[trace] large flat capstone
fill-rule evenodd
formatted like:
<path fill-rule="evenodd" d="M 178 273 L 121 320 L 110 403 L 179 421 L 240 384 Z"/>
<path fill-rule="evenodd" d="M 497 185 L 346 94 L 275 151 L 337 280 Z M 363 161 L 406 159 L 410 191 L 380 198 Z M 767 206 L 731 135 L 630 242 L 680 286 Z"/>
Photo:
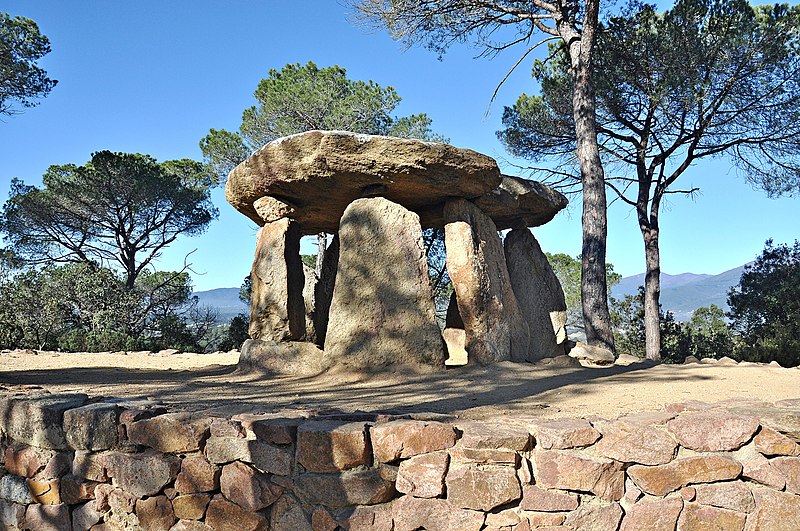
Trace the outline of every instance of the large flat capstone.
<path fill-rule="evenodd" d="M 336 232 L 344 210 L 355 199 L 368 196 L 382 196 L 418 213 L 433 209 L 441 217 L 441 206 L 448 197 L 476 198 L 496 189 L 502 180 L 495 159 L 471 150 L 457 148 L 446 144 L 338 131 L 309 131 L 270 142 L 254 153 L 231 172 L 226 185 L 226 198 L 231 205 L 260 225 L 284 217 L 290 217 L 298 222 L 303 233 Z"/>

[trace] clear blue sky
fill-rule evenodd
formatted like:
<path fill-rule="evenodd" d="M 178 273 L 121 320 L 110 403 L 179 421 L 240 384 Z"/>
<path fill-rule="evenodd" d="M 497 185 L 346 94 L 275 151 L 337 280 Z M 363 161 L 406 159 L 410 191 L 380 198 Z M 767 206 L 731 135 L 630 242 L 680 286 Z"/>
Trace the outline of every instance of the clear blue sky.
<path fill-rule="evenodd" d="M 206 0 L 114 2 L 6 0 L 0 10 L 34 19 L 51 41 L 53 50 L 41 63 L 59 84 L 39 106 L 0 122 L 0 199 L 5 201 L 12 176 L 37 185 L 49 164 L 86 163 L 92 152 L 103 149 L 150 154 L 161 160 L 187 157 L 201 159 L 198 142 L 212 127 L 236 130 L 243 110 L 254 103 L 252 92 L 270 68 L 312 60 L 320 66 L 340 65 L 347 69 L 349 77 L 394 86 L 403 99 L 397 114 L 428 113 L 436 131 L 450 138 L 452 143 L 502 159 L 507 158 L 496 137 L 504 104 L 511 104 L 522 91 L 533 92 L 529 65 L 522 65 L 502 88 L 489 116 L 484 116 L 493 89 L 517 58 L 515 50 L 491 60 L 473 58 L 476 52 L 465 46 L 454 47 L 440 62 L 434 54 L 420 48 L 405 50 L 383 33 L 369 32 L 349 22 L 347 9 L 333 0 L 211 1 Z M 723 159 L 694 166 L 683 178 L 684 186 L 697 185 L 703 192 L 693 200 L 675 195 L 662 215 L 662 262 L 664 272 L 720 273 L 756 258 L 768 237 L 784 243 L 800 237 L 800 198 L 771 200 L 742 182 Z M 238 286 L 251 267 L 256 226 L 225 203 L 221 188 L 213 194 L 221 216 L 203 236 L 183 239 L 166 252 L 157 266 L 162 269 L 178 268 L 190 250 L 196 290 Z M 610 209 L 608 259 L 625 276 L 644 271 L 643 246 L 634 215 L 626 205 L 616 204 Z M 581 253 L 580 207 L 577 201 L 551 223 L 534 231 L 547 252 Z"/>

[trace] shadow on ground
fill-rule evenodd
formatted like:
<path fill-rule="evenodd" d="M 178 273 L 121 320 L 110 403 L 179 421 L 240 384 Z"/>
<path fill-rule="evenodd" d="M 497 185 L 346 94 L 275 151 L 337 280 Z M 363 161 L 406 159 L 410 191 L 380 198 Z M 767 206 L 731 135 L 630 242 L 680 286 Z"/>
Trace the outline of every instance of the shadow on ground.
<path fill-rule="evenodd" d="M 191 410 L 214 409 L 227 413 L 246 411 L 270 412 L 285 409 L 301 409 L 404 413 L 427 412 L 455 414 L 473 418 L 482 418 L 500 414 L 519 414 L 540 415 L 560 412 L 562 401 L 580 407 L 582 400 L 589 404 L 598 400 L 619 400 L 603 390 L 624 394 L 625 387 L 646 384 L 650 387 L 669 386 L 681 368 L 674 366 L 668 371 L 648 363 L 602 368 L 567 368 L 553 369 L 509 362 L 486 367 L 471 367 L 425 374 L 402 370 L 373 373 L 335 372 L 304 378 L 235 373 L 235 366 L 213 366 L 185 371 L 100 367 L 0 372 L 0 385 L 10 390 L 41 386 L 52 392 L 79 391 L 94 396 L 152 398 Z M 698 385 L 712 377 L 694 373 L 681 375 L 680 382 Z M 585 414 L 594 413 L 588 405 Z"/>

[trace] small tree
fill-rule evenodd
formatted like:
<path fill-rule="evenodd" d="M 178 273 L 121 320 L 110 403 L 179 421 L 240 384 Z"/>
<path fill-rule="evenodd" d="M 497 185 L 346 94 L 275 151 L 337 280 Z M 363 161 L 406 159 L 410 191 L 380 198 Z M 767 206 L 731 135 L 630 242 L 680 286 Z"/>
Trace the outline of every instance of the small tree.
<path fill-rule="evenodd" d="M 729 314 L 734 329 L 741 333 L 743 343 L 740 357 L 754 361 L 777 361 L 784 366 L 794 366 L 800 364 L 800 241 L 795 241 L 793 246 L 785 245 L 774 246 L 772 240 L 768 240 L 762 253 L 755 262 L 746 266 L 739 283 L 728 293 Z"/>
<path fill-rule="evenodd" d="M 690 320 L 685 326 L 686 333 L 690 336 L 691 342 L 690 354 L 700 359 L 705 358 L 717 358 L 734 355 L 734 340 L 730 325 L 726 322 L 724 310 L 713 304 L 709 307 L 701 307 L 694 311 Z"/>
<path fill-rule="evenodd" d="M 25 185 L 21 180 L 13 179 L 9 200 L 5 203 L 0 220 L 0 232 L 4 233 L 13 251 L 30 265 L 54 263 L 77 262 L 107 266 L 115 265 L 123 271 L 127 289 L 133 289 L 137 278 L 179 235 L 199 235 L 218 214 L 210 200 L 210 188 L 216 181 L 203 171 L 200 163 L 186 159 L 159 163 L 147 155 L 116 153 L 102 151 L 94 154 L 86 165 L 51 166 L 43 178 L 43 188 Z"/>
<path fill-rule="evenodd" d="M 693 193 L 696 189 L 676 189 L 676 182 L 697 159 L 726 155 L 748 180 L 773 195 L 800 191 L 800 28 L 800 7 L 781 5 L 752 7 L 744 0 L 679 0 L 671 10 L 659 15 L 653 6 L 632 2 L 624 15 L 611 18 L 598 34 L 596 59 L 592 73 L 597 85 L 597 125 L 606 167 L 620 171 L 606 181 L 619 198 L 634 208 L 644 244 L 646 271 L 644 301 L 648 359 L 659 359 L 661 343 L 658 313 L 660 292 L 660 210 L 667 193 Z M 522 95 L 513 107 L 506 108 L 503 119 L 506 129 L 497 134 L 512 153 L 537 161 L 558 161 L 558 165 L 536 167 L 562 181 L 585 182 L 573 166 L 578 138 L 574 135 L 574 106 L 569 96 L 574 83 L 567 49 L 555 48 L 556 62 L 535 64 L 534 77 L 541 83 L 541 96 Z"/>
<path fill-rule="evenodd" d="M 35 63 L 51 50 L 48 38 L 40 33 L 37 24 L 32 20 L 21 17 L 12 17 L 6 13 L 0 13 L 0 115 L 11 115 L 20 112 L 19 108 L 32 107 L 38 104 L 36 100 L 46 96 L 58 82 L 47 77 L 47 72 Z"/>

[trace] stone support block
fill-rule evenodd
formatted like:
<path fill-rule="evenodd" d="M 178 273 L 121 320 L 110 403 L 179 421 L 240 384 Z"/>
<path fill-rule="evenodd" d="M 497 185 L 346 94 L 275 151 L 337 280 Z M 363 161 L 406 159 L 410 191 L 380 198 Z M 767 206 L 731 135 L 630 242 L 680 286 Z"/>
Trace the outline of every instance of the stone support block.
<path fill-rule="evenodd" d="M 466 335 L 466 349 L 470 361 L 485 364 L 508 360 L 523 361 L 528 360 L 529 335 L 528 326 L 523 317 L 513 291 L 501 243 L 496 227 L 490 218 L 471 202 L 463 199 L 447 201 L 444 208 L 445 226 L 445 241 L 447 256 L 447 270 L 453 284 L 460 317 L 463 322 Z"/>
<path fill-rule="evenodd" d="M 260 513 L 252 512 L 242 508 L 236 504 L 227 500 L 222 497 L 215 497 L 209 504 L 206 514 L 205 523 L 215 531 L 268 531 L 268 521 L 266 517 Z"/>
<path fill-rule="evenodd" d="M 735 450 L 749 442 L 759 427 L 759 421 L 757 417 L 734 414 L 720 409 L 711 409 L 703 411 L 686 411 L 667 423 L 668 429 L 678 440 L 681 445 L 692 450 L 707 452 L 718 452 Z"/>
<path fill-rule="evenodd" d="M 131 442 L 151 448 L 164 453 L 184 453 L 196 451 L 200 448 L 201 443 L 209 436 L 209 427 L 211 423 L 211 418 L 205 416 L 188 413 L 170 413 L 128 424 L 127 429 L 128 438 Z"/>
<path fill-rule="evenodd" d="M 391 499 L 395 493 L 394 482 L 391 478 L 387 478 L 381 469 L 351 470 L 340 474 L 302 474 L 295 479 L 295 493 L 305 502 L 311 504 L 318 504 L 335 509 L 356 505 L 372 505 L 385 502 Z"/>
<path fill-rule="evenodd" d="M 444 482 L 449 463 L 448 453 L 444 451 L 438 451 L 412 457 L 401 462 L 398 471 L 396 487 L 399 492 L 421 498 L 433 498 L 441 496 L 444 492 Z"/>
<path fill-rule="evenodd" d="M 534 476 L 537 485 L 543 488 L 549 488 L 591 492 L 604 500 L 615 501 L 621 499 L 624 494 L 624 474 L 622 464 L 609 459 L 584 456 L 572 452 L 560 450 L 543 450 L 534 452 L 535 471 Z"/>
<path fill-rule="evenodd" d="M 489 465 L 483 466 L 467 465 L 456 467 L 450 467 L 446 477 L 447 499 L 454 506 L 466 509 L 489 511 L 495 508 L 520 499 L 522 492 L 514 467 Z"/>
<path fill-rule="evenodd" d="M 293 458 L 291 451 L 284 447 L 274 446 L 259 440 L 246 439 L 227 437 L 212 437 L 206 443 L 205 452 L 207 459 L 213 464 L 223 464 L 238 460 L 251 464 L 263 472 L 286 476 L 291 473 Z"/>
<path fill-rule="evenodd" d="M 157 495 L 167 483 L 175 480 L 180 468 L 180 459 L 174 456 L 163 454 L 151 450 L 140 453 L 130 454 L 111 452 L 105 456 L 104 461 L 107 467 L 108 474 L 113 480 L 113 484 L 138 497 Z"/>
<path fill-rule="evenodd" d="M 48 505 L 33 504 L 28 506 L 25 515 L 25 528 L 38 531 L 63 531 L 71 528 L 71 520 L 69 508 L 66 504 Z"/>
<path fill-rule="evenodd" d="M 0 399 L 0 419 L 2 419 L 2 430 L 12 439 L 17 442 L 41 448 L 61 450 L 68 449 L 63 426 L 64 411 L 81 406 L 87 401 L 87 395 L 79 394 L 60 394 L 33 396 L 13 396 Z"/>
<path fill-rule="evenodd" d="M 731 458 L 718 455 L 701 456 L 678 459 L 664 465 L 652 466 L 635 465 L 628 468 L 627 473 L 640 489 L 647 493 L 656 496 L 664 496 L 669 493 L 690 484 L 709 483 L 735 479 L 742 473 L 742 465 Z"/>
<path fill-rule="evenodd" d="M 276 501 L 281 494 L 283 489 L 270 481 L 266 475 L 260 473 L 253 468 L 241 462 L 233 462 L 223 467 L 220 479 L 220 488 L 225 498 L 250 511 L 257 511 L 269 506 Z"/>
<path fill-rule="evenodd" d="M 504 242 L 505 258 L 513 291 L 528 327 L 530 336 L 529 361 L 560 356 L 565 354 L 567 309 L 563 290 L 547 258 L 533 234 L 526 226 L 512 229 L 506 236 Z"/>
<path fill-rule="evenodd" d="M 254 262 L 251 272 L 252 292 L 251 297 L 249 334 L 251 338 L 277 341 L 290 341 L 299 340 L 305 333 L 305 306 L 302 293 L 304 282 L 302 266 L 299 253 L 301 236 L 298 225 L 287 217 L 264 225 L 258 234 Z"/>
<path fill-rule="evenodd" d="M 370 428 L 370 435 L 374 456 L 379 462 L 389 463 L 401 458 L 407 458 L 424 453 L 451 448 L 455 445 L 457 437 L 452 426 L 444 423 L 408 420 L 399 420 L 375 425 Z"/>
<path fill-rule="evenodd" d="M 443 499 L 427 499 L 404 496 L 392 503 L 392 514 L 396 531 L 413 531 L 424 528 L 428 531 L 449 531 L 457 529 L 461 531 L 478 531 L 483 527 L 486 517 L 484 512 L 463 509 Z"/>
<path fill-rule="evenodd" d="M 219 479 L 222 469 L 218 466 L 209 462 L 203 454 L 196 454 L 185 457 L 182 461 L 180 470 L 175 482 L 175 488 L 179 494 L 189 494 L 206 492 L 210 492 L 219 488 Z"/>

